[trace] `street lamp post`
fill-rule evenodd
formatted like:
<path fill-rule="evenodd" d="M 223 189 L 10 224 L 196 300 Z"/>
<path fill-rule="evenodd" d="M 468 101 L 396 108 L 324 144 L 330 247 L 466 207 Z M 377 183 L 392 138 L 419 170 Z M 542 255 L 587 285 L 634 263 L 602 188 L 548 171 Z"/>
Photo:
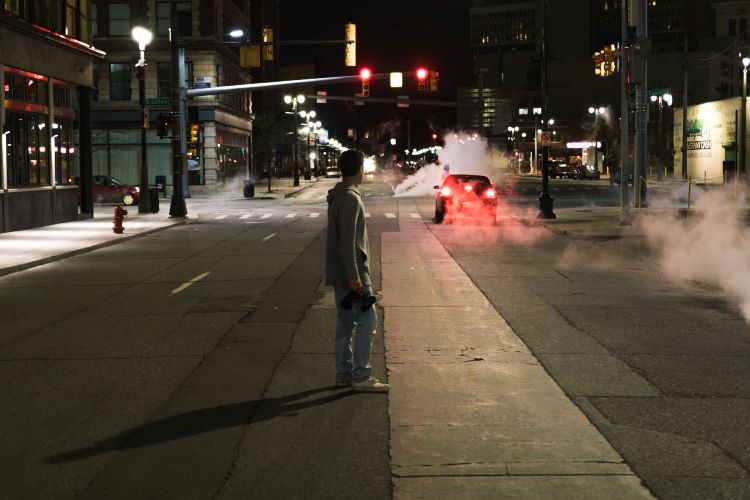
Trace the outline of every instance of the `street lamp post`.
<path fill-rule="evenodd" d="M 153 36 L 150 30 L 143 27 L 138 26 L 133 28 L 131 34 L 133 39 L 138 43 L 139 51 L 139 59 L 136 64 L 139 87 L 139 103 L 141 110 L 141 160 L 139 182 L 139 187 L 140 193 L 139 197 L 138 210 L 139 213 L 151 213 L 148 179 L 148 172 L 146 142 L 146 131 L 149 126 L 148 110 L 145 105 L 145 48 L 152 40 Z"/>
<path fill-rule="evenodd" d="M 662 162 L 663 146 L 662 141 L 663 119 L 663 106 L 666 101 L 667 106 L 671 106 L 672 102 L 672 98 L 671 94 L 666 93 L 661 96 L 653 95 L 650 98 L 651 102 L 658 102 L 658 116 L 657 139 L 656 161 L 657 175 L 657 179 L 662 179 Z"/>
<path fill-rule="evenodd" d="M 284 103 L 292 105 L 293 119 L 293 184 L 295 187 L 300 185 L 299 173 L 297 136 L 298 120 L 297 104 L 303 104 L 305 100 L 305 96 L 301 94 L 296 96 L 284 95 Z"/>
<path fill-rule="evenodd" d="M 603 115 L 607 110 L 603 107 L 588 107 L 589 114 L 594 115 L 594 153 L 595 159 L 594 166 L 596 171 L 598 172 L 598 155 L 599 143 L 598 139 L 599 119 L 600 115 Z"/>
<path fill-rule="evenodd" d="M 747 74 L 748 66 L 750 66 L 750 57 L 743 57 L 742 61 L 743 69 L 742 99 L 741 106 L 741 149 L 740 162 L 743 170 L 745 169 L 746 147 L 746 117 L 747 95 Z M 735 190 L 737 185 L 740 170 L 739 169 L 739 165 L 736 166 L 735 181 Z"/>
<path fill-rule="evenodd" d="M 544 7 L 542 29 L 542 89 L 543 101 L 542 118 L 543 132 L 548 132 L 550 124 L 549 114 L 548 81 L 548 53 L 547 40 L 549 0 L 544 0 Z M 556 216 L 553 210 L 553 203 L 554 199 L 549 195 L 549 143 L 543 143 L 542 185 L 542 193 L 539 199 L 539 207 L 538 218 L 547 219 L 555 219 Z"/>

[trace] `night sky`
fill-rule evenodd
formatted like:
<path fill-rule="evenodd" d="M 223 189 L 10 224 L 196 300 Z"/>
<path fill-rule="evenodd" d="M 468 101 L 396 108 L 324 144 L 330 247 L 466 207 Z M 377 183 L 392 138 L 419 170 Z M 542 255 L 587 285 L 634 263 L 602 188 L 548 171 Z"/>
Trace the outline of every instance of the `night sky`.
<path fill-rule="evenodd" d="M 358 1 L 292 2 L 281 1 L 282 11 L 279 40 L 343 39 L 344 24 L 351 21 L 357 25 L 357 68 L 344 67 L 344 46 L 330 46 L 311 48 L 283 47 L 281 53 L 282 65 L 316 62 L 317 76 L 334 76 L 357 73 L 361 66 L 370 67 L 374 73 L 397 71 L 412 71 L 421 66 L 440 72 L 439 92 L 418 92 L 415 80 L 405 80 L 403 89 L 390 89 L 386 80 L 371 82 L 371 97 L 393 97 L 407 94 L 413 99 L 456 101 L 456 85 L 469 85 L 473 81 L 469 35 L 469 1 L 446 0 Z M 396 108 L 395 104 L 370 104 L 363 106 L 331 102 L 315 106 L 325 127 L 331 130 L 331 135 L 343 139 L 348 128 L 379 130 L 386 141 L 392 134 L 405 140 L 407 119 L 411 121 L 412 147 L 428 145 L 432 129 L 439 131 L 455 126 L 456 113 L 454 108 L 427 107 Z M 330 95 L 353 95 L 361 90 L 359 84 L 346 84 L 318 88 L 328 90 Z M 392 125 L 399 122 L 404 125 L 393 129 Z"/>

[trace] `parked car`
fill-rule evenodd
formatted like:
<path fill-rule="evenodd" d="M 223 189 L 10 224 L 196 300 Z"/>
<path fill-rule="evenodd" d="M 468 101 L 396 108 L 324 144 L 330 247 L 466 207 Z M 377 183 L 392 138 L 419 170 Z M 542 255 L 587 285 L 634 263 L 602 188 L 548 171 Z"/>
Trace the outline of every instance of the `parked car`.
<path fill-rule="evenodd" d="M 341 173 L 338 168 L 337 166 L 327 166 L 325 172 L 325 176 L 326 178 L 337 177 L 341 177 Z"/>
<path fill-rule="evenodd" d="M 140 195 L 140 188 L 125 183 L 115 177 L 103 175 L 93 175 L 93 192 L 94 202 L 99 203 L 119 203 L 130 206 L 138 203 Z M 74 180 L 75 184 L 80 186 L 80 178 L 75 176 Z M 80 187 L 78 193 L 80 198 Z"/>
<path fill-rule="evenodd" d="M 485 220 L 495 223 L 497 208 L 497 192 L 488 177 L 477 175 L 454 174 L 446 176 L 441 186 L 433 186 L 437 189 L 434 222 L 440 225 L 446 218 L 465 217 Z"/>
<path fill-rule="evenodd" d="M 599 180 L 601 175 L 599 170 L 593 165 L 584 164 L 580 164 L 577 169 L 577 178 L 582 179 L 590 179 Z"/>
<path fill-rule="evenodd" d="M 551 178 L 561 178 L 566 177 L 570 179 L 575 179 L 577 176 L 578 168 L 577 164 L 557 160 L 553 160 L 548 162 L 549 176 Z"/>

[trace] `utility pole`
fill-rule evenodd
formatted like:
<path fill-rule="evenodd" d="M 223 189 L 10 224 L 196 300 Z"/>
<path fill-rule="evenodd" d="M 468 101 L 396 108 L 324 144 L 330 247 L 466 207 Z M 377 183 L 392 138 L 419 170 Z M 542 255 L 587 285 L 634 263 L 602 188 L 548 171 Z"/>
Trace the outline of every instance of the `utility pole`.
<path fill-rule="evenodd" d="M 547 44 L 549 0 L 544 0 L 544 8 L 542 34 L 542 57 L 543 59 L 542 70 L 543 118 L 542 128 L 546 137 L 549 130 L 549 121 L 548 78 L 548 48 Z M 542 193 L 539 199 L 539 211 L 537 217 L 543 219 L 555 219 L 556 216 L 553 210 L 553 199 L 549 194 L 549 171 L 548 167 L 549 151 L 549 143 L 545 141 L 542 146 L 543 153 L 542 174 Z"/>
<path fill-rule="evenodd" d="M 185 117 L 181 113 L 184 107 L 181 87 L 185 84 L 180 81 L 180 52 L 179 43 L 177 13 L 177 4 L 172 2 L 171 7 L 170 40 L 171 70 L 171 96 L 172 130 L 171 142 L 172 152 L 173 192 L 169 212 L 171 217 L 185 217 L 187 213 L 183 188 L 183 177 L 185 170 L 185 157 L 182 151 L 182 140 L 185 135 L 184 122 Z"/>
<path fill-rule="evenodd" d="M 647 206 L 647 188 L 645 180 L 647 176 L 648 156 L 648 60 L 650 49 L 650 41 L 648 37 L 648 0 L 632 0 L 631 4 L 634 8 L 632 16 L 636 24 L 636 42 L 637 48 L 634 53 L 634 79 L 638 86 L 636 90 L 635 105 L 635 151 L 634 187 L 638 190 L 635 198 L 640 201 L 641 206 Z"/>
<path fill-rule="evenodd" d="M 629 223 L 629 204 L 628 179 L 630 170 L 629 163 L 629 107 L 628 88 L 630 71 L 629 56 L 629 46 L 630 42 L 629 38 L 628 21 L 628 0 L 622 0 L 621 25 L 621 40 L 619 53 L 620 61 L 621 107 L 620 132 L 621 137 L 620 144 L 620 173 L 621 207 L 621 218 L 620 223 L 624 225 Z"/>
<path fill-rule="evenodd" d="M 683 75 L 683 99 L 682 106 L 683 110 L 682 117 L 682 144 L 681 148 L 682 154 L 682 176 L 683 180 L 688 180 L 687 165 L 688 154 L 687 147 L 687 125 L 688 103 L 688 34 L 686 33 L 684 37 Z"/>

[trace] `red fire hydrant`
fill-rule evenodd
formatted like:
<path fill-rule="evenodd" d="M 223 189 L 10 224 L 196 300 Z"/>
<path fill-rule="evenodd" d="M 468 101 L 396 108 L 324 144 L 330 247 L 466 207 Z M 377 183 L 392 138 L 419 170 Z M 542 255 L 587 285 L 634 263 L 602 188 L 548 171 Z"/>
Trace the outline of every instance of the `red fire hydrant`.
<path fill-rule="evenodd" d="M 113 232 L 117 234 L 122 234 L 124 231 L 123 222 L 126 218 L 128 212 L 120 206 L 116 206 L 114 210 L 113 227 Z"/>

